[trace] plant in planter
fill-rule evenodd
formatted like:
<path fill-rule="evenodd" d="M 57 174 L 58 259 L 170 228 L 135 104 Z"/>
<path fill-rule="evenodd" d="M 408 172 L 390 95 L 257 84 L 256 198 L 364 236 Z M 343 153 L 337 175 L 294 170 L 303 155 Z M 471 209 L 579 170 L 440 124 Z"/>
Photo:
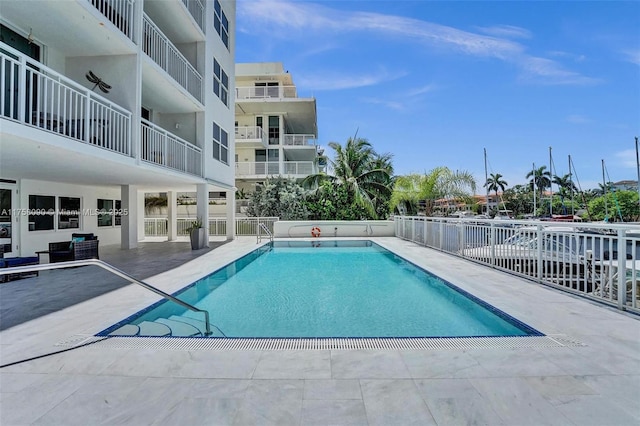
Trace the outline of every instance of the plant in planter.
<path fill-rule="evenodd" d="M 206 246 L 206 235 L 205 230 L 203 226 L 201 217 L 196 219 L 197 220 L 192 221 L 190 226 L 187 229 L 190 235 L 191 247 L 194 250 L 200 249 Z"/>

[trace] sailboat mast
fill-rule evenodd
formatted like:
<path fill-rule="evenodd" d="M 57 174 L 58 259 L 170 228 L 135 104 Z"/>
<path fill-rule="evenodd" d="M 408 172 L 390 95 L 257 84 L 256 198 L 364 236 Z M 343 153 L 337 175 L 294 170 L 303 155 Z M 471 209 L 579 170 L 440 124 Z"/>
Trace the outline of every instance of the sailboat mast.
<path fill-rule="evenodd" d="M 570 188 L 571 196 L 571 207 L 572 219 L 573 221 L 574 211 L 574 193 L 573 189 L 574 187 L 572 179 L 571 160 L 571 155 L 568 155 L 569 175 Z"/>
<path fill-rule="evenodd" d="M 552 152 L 552 147 L 549 147 L 549 160 L 550 168 L 549 166 L 550 184 L 550 189 L 549 204 L 550 202 L 549 208 L 549 212 L 551 218 L 552 216 L 552 205 L 553 195 L 552 186 L 553 180 L 552 182 L 553 177 L 552 160 L 552 155 L 551 150 Z"/>
<path fill-rule="evenodd" d="M 637 179 L 638 177 L 637 186 L 639 198 L 639 219 L 640 217 L 640 159 L 639 148 L 638 143 L 639 145 L 638 137 L 635 137 L 636 158 L 637 166 Z"/>
<path fill-rule="evenodd" d="M 605 207 L 605 222 L 608 221 L 608 214 L 607 197 L 606 199 L 607 191 L 607 186 L 605 178 L 605 166 L 604 159 L 601 160 L 602 164 L 602 168 L 603 184 L 603 192 Z"/>
<path fill-rule="evenodd" d="M 533 212 L 534 218 L 536 215 L 537 206 L 536 201 L 536 174 L 535 163 L 533 163 L 532 173 L 533 179 Z"/>
<path fill-rule="evenodd" d="M 487 157 L 486 148 L 484 148 L 484 164 L 485 178 L 486 198 L 486 209 L 485 214 L 489 215 L 489 188 L 488 184 L 487 165 Z"/>

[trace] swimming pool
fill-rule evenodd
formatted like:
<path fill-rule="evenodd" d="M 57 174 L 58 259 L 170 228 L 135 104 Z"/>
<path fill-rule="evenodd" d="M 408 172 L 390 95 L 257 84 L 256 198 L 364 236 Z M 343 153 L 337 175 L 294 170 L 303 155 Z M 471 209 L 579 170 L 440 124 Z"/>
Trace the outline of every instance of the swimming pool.
<path fill-rule="evenodd" d="M 277 241 L 263 246 L 174 294 L 182 300 L 209 311 L 215 337 L 243 338 L 364 338 L 455 337 L 506 336 L 542 336 L 540 332 L 370 241 L 342 241 Z M 187 311 L 170 301 L 161 301 L 102 331 L 99 335 L 180 336 L 199 336 L 204 328 L 203 317 L 198 313 Z"/>

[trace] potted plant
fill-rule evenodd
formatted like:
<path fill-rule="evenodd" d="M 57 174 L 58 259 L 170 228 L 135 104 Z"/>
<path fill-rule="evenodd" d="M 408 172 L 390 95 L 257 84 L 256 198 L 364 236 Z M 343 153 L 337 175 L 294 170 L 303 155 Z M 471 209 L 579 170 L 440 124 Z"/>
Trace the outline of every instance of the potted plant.
<path fill-rule="evenodd" d="M 196 220 L 192 221 L 190 226 L 187 229 L 190 235 L 191 247 L 194 251 L 195 250 L 203 248 L 206 244 L 206 234 L 202 224 L 202 218 L 197 218 Z"/>

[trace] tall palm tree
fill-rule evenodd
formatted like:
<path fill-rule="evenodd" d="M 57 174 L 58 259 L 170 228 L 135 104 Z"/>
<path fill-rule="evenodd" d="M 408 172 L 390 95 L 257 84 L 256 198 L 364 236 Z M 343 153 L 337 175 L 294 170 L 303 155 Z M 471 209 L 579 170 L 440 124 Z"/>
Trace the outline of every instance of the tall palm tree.
<path fill-rule="evenodd" d="M 344 147 L 336 142 L 330 142 L 329 146 L 335 151 L 335 157 L 330 161 L 333 171 L 333 175 L 321 173 L 307 176 L 302 182 L 303 187 L 317 189 L 322 181 L 330 181 L 337 184 L 346 186 L 347 190 L 353 197 L 355 204 L 365 209 L 372 218 L 379 218 L 375 208 L 381 199 L 388 200 L 391 194 L 391 174 L 393 170 L 390 154 L 378 155 L 371 145 L 365 138 L 349 138 Z"/>
<path fill-rule="evenodd" d="M 407 214 L 416 214 L 420 202 L 425 202 L 425 214 L 429 216 L 432 212 L 435 200 L 444 198 L 451 199 L 469 198 L 476 189 L 475 180 L 470 172 L 462 171 L 453 171 L 445 167 L 438 167 L 423 175 L 415 174 L 400 176 L 396 178 L 393 192 L 390 203 L 392 208 L 397 208 L 406 210 Z"/>
<path fill-rule="evenodd" d="M 500 189 L 503 193 L 508 183 L 502 179 L 502 175 L 498 173 L 495 174 L 491 173 L 484 185 L 488 191 L 495 191 L 497 205 L 499 206 L 498 197 L 498 189 Z M 488 200 L 487 201 L 487 209 L 488 207 Z"/>
<path fill-rule="evenodd" d="M 559 192 L 562 197 L 567 197 L 569 194 L 578 192 L 576 185 L 573 182 L 570 174 L 566 174 L 563 176 L 559 176 L 555 175 L 552 182 L 559 186 Z"/>
<path fill-rule="evenodd" d="M 531 179 L 530 184 L 533 190 L 539 189 L 538 190 L 541 195 L 546 188 L 551 186 L 551 174 L 547 169 L 546 171 L 546 166 L 542 166 L 529 172 L 526 176 L 527 179 Z"/>

